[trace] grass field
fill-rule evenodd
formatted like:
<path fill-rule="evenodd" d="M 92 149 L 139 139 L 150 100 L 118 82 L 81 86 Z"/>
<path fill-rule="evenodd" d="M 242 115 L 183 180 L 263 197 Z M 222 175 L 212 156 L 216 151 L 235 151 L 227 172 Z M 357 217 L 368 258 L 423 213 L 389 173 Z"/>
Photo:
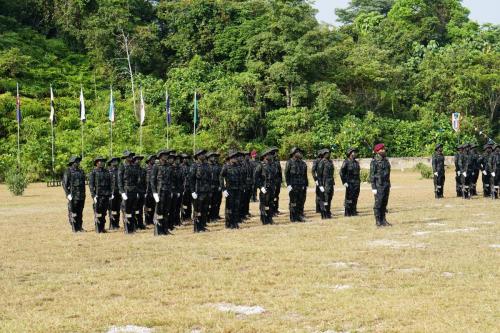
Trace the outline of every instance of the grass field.
<path fill-rule="evenodd" d="M 0 332 L 106 332 L 113 326 L 137 325 L 159 332 L 462 332 L 500 332 L 500 202 L 479 197 L 469 201 L 455 198 L 453 173 L 448 174 L 444 200 L 435 201 L 431 180 L 422 180 L 415 172 L 393 172 L 388 219 L 394 227 L 376 229 L 372 213 L 373 197 L 368 185 L 363 185 L 359 205 L 360 217 L 344 219 L 342 212 L 343 192 L 340 188 L 334 197 L 334 220 L 323 221 L 313 212 L 314 194 L 310 188 L 307 200 L 308 223 L 292 224 L 288 222 L 286 190 L 281 199 L 282 214 L 274 226 L 262 226 L 257 216 L 237 231 L 224 230 L 221 222 L 211 226 L 209 233 L 193 234 L 191 225 L 180 228 L 174 236 L 154 237 L 151 229 L 127 236 L 122 231 L 94 234 L 90 198 L 85 206 L 84 227 L 90 232 L 73 234 L 67 221 L 66 202 L 61 188 L 48 188 L 43 184 L 31 184 L 23 197 L 12 197 L 4 185 L 0 186 Z M 230 305 L 262 307 L 263 312 L 249 315 L 222 311 L 232 309 Z M 257 205 L 252 204 L 252 214 L 258 214 Z"/>

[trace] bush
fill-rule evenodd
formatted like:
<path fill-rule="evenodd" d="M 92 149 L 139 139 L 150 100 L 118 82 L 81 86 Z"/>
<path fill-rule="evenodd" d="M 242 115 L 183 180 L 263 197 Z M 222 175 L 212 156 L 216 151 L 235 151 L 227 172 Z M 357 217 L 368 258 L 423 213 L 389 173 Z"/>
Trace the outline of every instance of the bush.
<path fill-rule="evenodd" d="M 25 171 L 21 169 L 18 168 L 9 170 L 6 174 L 6 182 L 11 193 L 12 193 L 16 196 L 21 196 L 24 192 L 28 185 L 28 179 Z"/>
<path fill-rule="evenodd" d="M 415 167 L 415 168 L 418 172 L 419 170 L 422 177 L 422 179 L 431 179 L 433 176 L 432 168 L 420 162 Z"/>
<path fill-rule="evenodd" d="M 361 169 L 360 172 L 360 178 L 361 182 L 365 182 L 368 183 L 370 182 L 369 171 L 370 170 Z"/>

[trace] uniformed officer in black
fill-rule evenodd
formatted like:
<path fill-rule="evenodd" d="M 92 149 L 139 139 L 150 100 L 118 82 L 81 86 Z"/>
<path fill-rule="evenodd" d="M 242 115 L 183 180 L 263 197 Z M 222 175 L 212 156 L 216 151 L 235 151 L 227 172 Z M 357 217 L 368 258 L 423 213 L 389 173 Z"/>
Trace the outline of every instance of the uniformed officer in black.
<path fill-rule="evenodd" d="M 171 151 L 168 160 L 172 170 L 172 180 L 171 184 L 172 202 L 169 221 L 169 229 L 174 230 L 176 226 L 181 226 L 181 219 L 180 215 L 182 203 L 183 183 L 183 176 L 182 171 L 180 165 L 180 160 L 178 156 L 175 151 Z"/>
<path fill-rule="evenodd" d="M 74 156 L 69 159 L 68 167 L 63 176 L 62 184 L 68 203 L 68 214 L 69 222 L 72 228 L 73 232 L 83 232 L 83 215 L 82 217 L 85 201 L 85 175 L 80 166 L 81 157 Z"/>
<path fill-rule="evenodd" d="M 493 151 L 490 158 L 490 185 L 492 189 L 491 196 L 492 199 L 498 199 L 500 196 L 500 144 L 495 144 L 493 147 Z"/>
<path fill-rule="evenodd" d="M 254 171 L 250 159 L 250 153 L 247 151 L 240 152 L 242 159 L 242 166 L 241 171 L 243 175 L 244 182 L 242 185 L 241 205 L 242 209 L 241 214 L 244 219 L 251 217 L 250 210 L 250 203 L 252 195 L 253 187 L 253 179 Z"/>
<path fill-rule="evenodd" d="M 208 231 L 207 226 L 210 203 L 211 174 L 210 167 L 206 161 L 206 150 L 202 149 L 193 154 L 196 160 L 191 167 L 190 174 L 190 189 L 193 200 L 194 222 L 194 232 L 201 232 Z"/>
<path fill-rule="evenodd" d="M 211 175 L 211 197 L 209 217 L 209 221 L 216 221 L 220 219 L 220 209 L 222 198 L 222 188 L 220 182 L 220 175 L 222 168 L 218 160 L 220 155 L 216 152 L 207 152 L 208 164 L 210 165 Z"/>
<path fill-rule="evenodd" d="M 254 176 L 257 165 L 260 163 L 259 158 L 259 156 L 256 150 L 253 150 L 250 155 L 251 158 L 250 161 L 252 172 L 252 194 L 251 198 L 252 202 L 257 202 L 257 188 L 254 181 Z"/>
<path fill-rule="evenodd" d="M 459 161 L 461 157 L 464 152 L 464 148 L 463 145 L 459 145 L 456 149 L 457 150 L 454 156 L 455 174 L 456 191 L 457 197 L 461 197 L 462 195 L 461 170 L 460 172 Z"/>
<path fill-rule="evenodd" d="M 470 191 L 471 187 L 471 183 L 473 170 L 471 167 L 473 167 L 472 158 L 469 151 L 470 146 L 471 145 L 467 144 L 462 145 L 463 152 L 459 156 L 458 162 L 458 166 L 460 174 L 461 187 L 462 199 L 470 199 L 471 195 Z"/>
<path fill-rule="evenodd" d="M 445 163 L 443 152 L 443 148 L 442 144 L 438 144 L 435 148 L 435 152 L 432 157 L 432 166 L 434 177 L 433 176 L 434 186 L 435 198 L 444 198 L 445 171 L 445 166 L 444 161 Z"/>
<path fill-rule="evenodd" d="M 239 165 L 238 158 L 240 154 L 238 151 L 230 150 L 227 157 L 228 161 L 224 165 L 219 175 L 219 183 L 222 188 L 222 193 L 225 199 L 225 224 L 226 228 L 233 229 L 239 228 L 241 201 L 240 203 L 242 192 L 241 174 L 241 169 Z"/>
<path fill-rule="evenodd" d="M 172 169 L 168 162 L 170 150 L 163 150 L 158 153 L 157 157 L 159 160 L 159 164 L 154 166 L 152 172 L 150 180 L 150 184 L 154 199 L 156 203 L 156 210 L 154 220 L 154 235 L 156 236 L 170 234 L 169 227 L 169 216 L 171 209 L 173 196 L 171 192 L 172 184 Z"/>
<path fill-rule="evenodd" d="M 311 170 L 313 178 L 314 181 L 316 186 L 315 189 L 316 198 L 315 199 L 316 209 L 316 213 L 321 213 L 320 203 L 322 199 L 323 196 L 321 192 L 320 192 L 318 179 L 317 172 L 317 167 L 323 156 L 323 150 L 319 150 L 317 154 L 317 157 L 313 160 L 312 164 L 312 168 Z"/>
<path fill-rule="evenodd" d="M 135 210 L 137 205 L 139 180 L 140 176 L 139 171 L 133 160 L 135 153 L 126 150 L 121 158 L 125 161 L 119 166 L 118 177 L 118 185 L 122 201 L 121 207 L 122 211 L 124 228 L 125 233 L 135 233 L 136 219 Z"/>
<path fill-rule="evenodd" d="M 472 174 L 471 175 L 471 187 L 470 191 L 472 196 L 477 196 L 477 182 L 479 177 L 480 171 L 480 156 L 477 151 L 478 145 L 474 143 L 470 145 L 471 165 Z"/>
<path fill-rule="evenodd" d="M 109 229 L 112 230 L 119 229 L 120 225 L 120 216 L 121 204 L 122 198 L 118 186 L 118 169 L 120 158 L 118 157 L 112 157 L 108 162 L 108 170 L 111 176 L 111 180 L 112 194 L 110 198 L 109 211 Z"/>
<path fill-rule="evenodd" d="M 479 160 L 479 164 L 481 173 L 481 177 L 483 186 L 483 196 L 488 198 L 491 194 L 490 187 L 490 176 L 488 170 L 488 161 L 492 152 L 492 145 L 488 143 L 483 146 L 484 153 L 480 156 Z"/>
<path fill-rule="evenodd" d="M 323 157 L 318 164 L 317 169 L 318 180 L 320 193 L 322 194 L 322 201 L 320 202 L 321 214 L 323 219 L 328 219 L 332 218 L 331 208 L 331 204 L 334 192 L 335 181 L 334 180 L 334 166 L 332 161 L 330 158 L 330 153 L 329 149 L 322 149 Z"/>
<path fill-rule="evenodd" d="M 282 170 L 281 164 L 278 152 L 279 152 L 278 148 L 272 147 L 270 151 L 270 157 L 276 172 L 274 179 L 275 181 L 274 191 L 274 195 L 272 203 L 272 213 L 274 217 L 280 214 L 279 207 L 279 198 L 283 181 Z"/>
<path fill-rule="evenodd" d="M 192 199 L 191 192 L 189 188 L 189 184 L 191 163 L 191 157 L 187 154 L 181 154 L 182 160 L 181 169 L 183 177 L 183 188 L 182 206 L 181 213 L 183 222 L 192 218 Z"/>
<path fill-rule="evenodd" d="M 133 159 L 136 168 L 139 175 L 137 190 L 138 194 L 137 199 L 135 210 L 135 215 L 136 227 L 142 230 L 146 229 L 144 222 L 144 209 L 145 199 L 147 188 L 147 173 L 146 169 L 141 166 L 141 162 L 145 157 L 141 155 L 135 155 Z"/>
<path fill-rule="evenodd" d="M 375 196 L 374 213 L 377 226 L 389 226 L 391 225 L 386 219 L 387 206 L 390 192 L 391 185 L 390 178 L 391 166 L 386 156 L 385 144 L 377 144 L 374 148 L 375 155 L 371 162 L 370 169 L 370 180 L 373 194 Z"/>
<path fill-rule="evenodd" d="M 308 184 L 307 169 L 307 165 L 302 159 L 302 149 L 295 147 L 290 150 L 289 159 L 286 164 L 285 171 L 285 178 L 289 195 L 289 201 L 290 218 L 291 222 L 305 222 L 304 213 L 304 205 L 306 198 Z"/>
<path fill-rule="evenodd" d="M 146 226 L 154 224 L 154 216 L 156 205 L 153 195 L 151 184 L 151 178 L 153 169 L 155 165 L 156 155 L 149 155 L 146 159 L 146 165 L 145 169 L 146 173 L 146 191 L 144 209 L 145 224 Z"/>
<path fill-rule="evenodd" d="M 261 157 L 262 162 L 258 164 L 255 170 L 254 179 L 255 184 L 259 189 L 259 206 L 261 221 L 264 225 L 273 224 L 273 202 L 275 197 L 274 192 L 275 192 L 276 182 L 275 178 L 278 177 L 278 172 L 273 161 L 273 149 L 267 149 L 262 152 Z"/>
<path fill-rule="evenodd" d="M 347 151 L 347 157 L 344 161 L 339 172 L 342 183 L 346 190 L 345 195 L 344 208 L 345 206 L 345 216 L 354 216 L 358 215 L 357 208 L 357 204 L 360 191 L 360 167 L 359 163 L 356 159 L 357 155 L 357 148 L 349 148 Z"/>
<path fill-rule="evenodd" d="M 106 159 L 103 157 L 98 157 L 94 159 L 94 165 L 95 167 L 89 175 L 89 187 L 91 195 L 93 199 L 94 220 L 95 226 L 95 231 L 98 233 L 105 233 L 106 217 L 110 202 L 110 198 L 112 194 L 111 179 L 111 174 L 105 168 Z"/>

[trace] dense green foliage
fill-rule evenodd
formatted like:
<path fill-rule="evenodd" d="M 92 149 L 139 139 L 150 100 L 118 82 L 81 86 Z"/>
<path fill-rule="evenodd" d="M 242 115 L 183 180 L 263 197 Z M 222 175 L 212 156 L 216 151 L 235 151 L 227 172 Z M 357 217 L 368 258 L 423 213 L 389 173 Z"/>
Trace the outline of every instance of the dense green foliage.
<path fill-rule="evenodd" d="M 283 157 L 292 145 L 299 145 L 311 155 L 320 147 L 332 147 L 335 156 L 342 156 L 348 146 L 358 146 L 361 156 L 370 156 L 372 144 L 383 140 L 389 147 L 390 156 L 428 156 L 437 141 L 444 143 L 445 154 L 451 154 L 457 141 L 485 142 L 486 137 L 478 134 L 480 130 L 499 141 L 500 125 L 500 25 L 480 25 L 468 20 L 468 11 L 459 0 L 352 0 L 348 8 L 337 11 L 344 26 L 337 28 L 318 23 L 312 6 L 305 0 L 179 0 L 175 1 L 119 0 L 36 0 L 16 1 L 0 0 L 0 181 L 15 163 L 16 152 L 15 87 L 19 81 L 22 98 L 23 122 L 21 126 L 22 159 L 31 180 L 51 175 L 51 129 L 49 121 L 49 84 L 53 86 L 56 99 L 56 173 L 61 173 L 69 156 L 81 152 L 81 129 L 78 110 L 80 86 L 84 88 L 87 110 L 84 149 L 86 155 L 109 155 L 109 123 L 107 119 L 110 85 L 115 92 L 116 120 L 113 129 L 114 153 L 127 149 L 139 150 L 138 97 L 139 86 L 143 87 L 147 113 L 143 134 L 143 153 L 153 152 L 166 145 L 165 90 L 171 96 L 173 123 L 169 130 L 170 146 L 185 151 L 192 151 L 193 92 L 198 91 L 200 116 L 196 145 L 211 149 L 279 147 Z M 463 114 L 462 129 L 458 134 L 451 129 L 451 112 Z M 126 53 L 128 47 L 135 86 L 135 111 Z M 90 167 L 91 159 L 84 159 L 84 167 Z"/>

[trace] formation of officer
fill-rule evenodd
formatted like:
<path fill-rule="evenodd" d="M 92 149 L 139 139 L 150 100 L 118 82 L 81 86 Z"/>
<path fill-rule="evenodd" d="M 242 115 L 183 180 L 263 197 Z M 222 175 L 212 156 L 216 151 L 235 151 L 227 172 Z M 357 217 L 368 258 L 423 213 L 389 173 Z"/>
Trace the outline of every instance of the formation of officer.
<path fill-rule="evenodd" d="M 332 218 L 331 207 L 332 198 L 333 198 L 335 182 L 334 177 L 334 166 L 332 161 L 330 158 L 330 149 L 323 149 L 321 152 L 322 158 L 319 162 L 317 166 L 317 179 L 319 191 L 321 196 L 320 201 L 320 210 L 322 219 L 328 219 Z"/>

